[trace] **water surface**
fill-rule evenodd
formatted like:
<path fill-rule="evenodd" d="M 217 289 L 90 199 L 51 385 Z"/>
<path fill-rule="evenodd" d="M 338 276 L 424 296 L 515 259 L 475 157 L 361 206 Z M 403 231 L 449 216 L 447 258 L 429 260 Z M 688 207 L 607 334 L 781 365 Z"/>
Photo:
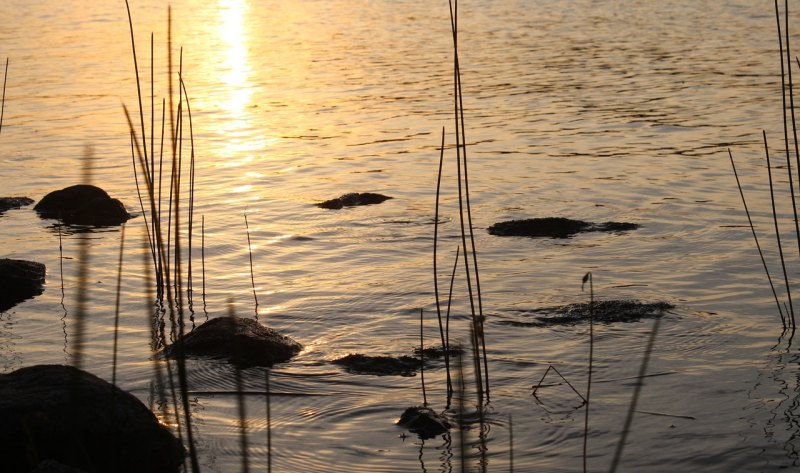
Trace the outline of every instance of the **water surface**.
<path fill-rule="evenodd" d="M 760 231 L 770 231 L 761 130 L 767 130 L 775 156 L 782 157 L 780 78 L 774 14 L 769 3 L 739 2 L 502 1 L 461 3 L 459 36 L 474 225 L 483 293 L 492 391 L 483 445 L 475 428 L 467 430 L 468 470 L 506 471 L 510 459 L 509 416 L 513 417 L 514 465 L 518 471 L 575 471 L 581 469 L 583 414 L 568 391 L 557 388 L 533 398 L 530 390 L 551 363 L 582 390 L 586 386 L 588 326 L 521 327 L 531 309 L 589 300 L 580 279 L 591 270 L 597 298 L 666 301 L 676 306 L 663 318 L 648 372 L 666 374 L 646 380 L 620 471 L 775 471 L 798 465 L 797 351 L 776 348 L 781 323 L 749 233 L 727 157 L 727 147 L 735 154 Z M 272 390 L 291 395 L 272 398 L 272 462 L 277 471 L 448 471 L 461 469 L 459 437 L 421 441 L 393 425 L 405 407 L 422 402 L 419 377 L 377 377 L 349 374 L 327 362 L 348 353 L 403 355 L 418 344 L 418 308 L 434 314 L 432 258 L 435 186 L 442 126 L 448 142 L 440 219 L 440 284 L 446 285 L 459 240 L 452 107 L 452 48 L 447 4 L 424 1 L 177 1 L 172 3 L 174 60 L 182 69 L 191 104 L 197 160 L 194 247 L 194 292 L 199 294 L 199 215 L 204 217 L 207 316 L 225 315 L 229 299 L 240 316 L 255 316 L 244 213 L 249 220 L 259 320 L 300 340 L 307 348 L 295 359 L 271 370 Z M 0 150 L 0 194 L 41 198 L 47 192 L 79 182 L 89 155 L 93 181 L 140 213 L 132 170 L 128 129 L 121 105 L 137 111 L 136 83 L 124 3 L 5 0 L 0 7 L 0 51 L 11 59 Z M 6 372 L 35 363 L 69 363 L 74 350 L 79 241 L 87 238 L 91 251 L 85 367 L 109 380 L 119 229 L 63 234 L 63 306 L 57 230 L 28 207 L 0 216 L 1 256 L 40 261 L 49 267 L 46 293 L 0 315 L 0 371 Z M 618 440 L 653 321 L 597 326 L 588 460 L 591 470 L 607 469 Z M 235 471 L 241 459 L 236 397 L 208 393 L 234 389 L 234 371 L 222 362 L 196 360 L 189 363 L 192 404 L 204 471 Z M 149 318 L 142 262 L 143 217 L 128 222 L 123 277 L 119 384 L 147 403 L 153 402 Z M 150 31 L 154 33 L 154 124 L 158 131 L 167 84 L 167 12 L 161 1 L 137 0 L 132 6 L 148 129 L 150 120 Z M 638 222 L 640 230 L 617 234 L 590 233 L 567 239 L 497 238 L 484 230 L 498 220 L 548 216 Z M 263 468 L 267 459 L 264 397 L 246 397 L 252 467 Z M 383 193 L 394 198 L 380 205 L 331 212 L 312 204 L 353 191 Z M 457 280 L 453 310 L 455 338 L 468 338 L 466 285 Z M 444 409 L 443 371 L 425 373 L 434 408 Z M 247 390 L 263 390 L 264 370 L 245 371 Z M 436 321 L 427 318 L 426 343 L 436 343 Z M 790 277 L 796 278 L 797 254 L 790 254 Z M 207 317 L 195 298 L 196 322 Z"/>

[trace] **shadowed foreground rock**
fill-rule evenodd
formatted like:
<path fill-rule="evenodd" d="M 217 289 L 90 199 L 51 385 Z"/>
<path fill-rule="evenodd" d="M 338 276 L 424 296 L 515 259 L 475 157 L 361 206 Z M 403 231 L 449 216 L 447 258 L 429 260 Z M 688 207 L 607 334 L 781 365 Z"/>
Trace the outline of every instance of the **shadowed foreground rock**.
<path fill-rule="evenodd" d="M 302 345 L 291 338 L 261 324 L 253 319 L 234 317 L 218 317 L 207 321 L 185 336 L 183 340 L 183 350 L 186 355 L 198 355 L 224 358 L 233 363 L 242 367 L 259 366 L 268 366 L 287 361 L 302 350 Z M 173 357 L 177 356 L 178 348 L 176 343 L 166 349 L 167 356 Z"/>
<path fill-rule="evenodd" d="M 8 210 L 18 208 L 32 204 L 34 202 L 32 199 L 25 197 L 0 197 L 0 216 Z"/>
<path fill-rule="evenodd" d="M 136 398 L 93 375 L 69 366 L 51 365 L 38 365 L 25 368 L 0 376 L 0 468 L 7 473 L 29 473 L 36 467 L 40 471 L 71 471 L 133 473 L 178 473 L 184 454 L 183 447 L 167 428 L 159 423 L 153 413 Z M 55 469 L 60 465 L 71 469 Z"/>
<path fill-rule="evenodd" d="M 428 439 L 433 438 L 448 431 L 451 427 L 450 422 L 442 415 L 438 414 L 428 407 L 417 406 L 415 407 L 410 407 L 405 410 L 397 424 L 408 429 L 410 431 L 417 434 L 422 439 Z"/>
<path fill-rule="evenodd" d="M 334 199 L 329 200 L 316 204 L 319 207 L 329 209 L 341 209 L 344 207 L 378 204 L 392 198 L 381 194 L 371 193 L 348 193 Z"/>
<path fill-rule="evenodd" d="M 65 224 L 78 225 L 111 226 L 120 225 L 132 217 L 118 199 L 113 199 L 101 188 L 90 185 L 74 185 L 48 194 L 38 202 L 34 208 L 42 218 L 61 219 Z"/>
<path fill-rule="evenodd" d="M 534 320 L 530 322 L 511 321 L 502 323 L 518 326 L 536 326 L 569 325 L 588 321 L 590 316 L 593 316 L 595 322 L 605 323 L 628 322 L 634 322 L 646 318 L 660 317 L 666 312 L 674 308 L 674 305 L 664 302 L 655 302 L 649 303 L 632 300 L 607 300 L 603 301 L 595 301 L 593 305 L 586 303 L 569 304 L 564 306 L 533 309 L 529 314 L 534 316 Z"/>
<path fill-rule="evenodd" d="M 558 217 L 547 217 L 519 220 L 515 220 L 496 223 L 488 228 L 490 234 L 498 236 L 516 236 L 539 237 L 566 238 L 578 233 L 587 232 L 613 232 L 633 230 L 638 228 L 639 224 L 620 222 L 613 222 L 595 223 Z"/>
<path fill-rule="evenodd" d="M 350 354 L 331 362 L 333 363 L 342 366 L 349 372 L 356 374 L 368 374 L 382 376 L 390 375 L 401 376 L 414 376 L 420 365 L 420 359 L 407 356 L 394 357 L 386 356 L 371 356 L 360 354 Z"/>
<path fill-rule="evenodd" d="M 34 297 L 41 294 L 44 290 L 43 285 L 45 281 L 46 268 L 43 264 L 31 261 L 11 259 L 0 259 L 0 312 L 5 311 L 17 304 L 23 301 Z"/>

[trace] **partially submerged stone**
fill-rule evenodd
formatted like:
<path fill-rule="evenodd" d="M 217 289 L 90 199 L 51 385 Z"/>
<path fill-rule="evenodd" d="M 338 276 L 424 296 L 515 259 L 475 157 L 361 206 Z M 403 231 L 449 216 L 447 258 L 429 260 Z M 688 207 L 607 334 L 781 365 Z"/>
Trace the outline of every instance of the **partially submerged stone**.
<path fill-rule="evenodd" d="M 643 302 L 635 300 L 605 300 L 600 301 L 570 304 L 562 306 L 542 308 L 531 311 L 535 318 L 530 322 L 508 322 L 508 324 L 522 326 L 536 326 L 569 325 L 588 321 L 591 316 L 596 323 L 634 322 L 646 318 L 660 317 L 666 312 L 674 308 L 672 304 L 665 302 Z"/>
<path fill-rule="evenodd" d="M 332 199 L 316 204 L 319 207 L 329 209 L 341 209 L 344 207 L 369 205 L 378 204 L 392 198 L 381 194 L 373 193 L 348 193 L 334 199 Z"/>
<path fill-rule="evenodd" d="M 62 220 L 65 224 L 78 225 L 111 226 L 120 225 L 132 217 L 127 211 L 121 201 L 112 198 L 101 188 L 90 185 L 74 185 L 48 194 L 38 202 L 34 208 L 43 218 L 50 218 Z"/>
<path fill-rule="evenodd" d="M 414 376 L 416 372 L 420 367 L 420 359 L 407 356 L 394 357 L 388 356 L 371 356 L 360 354 L 350 354 L 341 358 L 334 360 L 332 363 L 342 366 L 349 372 L 356 374 L 368 374 L 382 376 L 390 375 L 401 376 Z"/>
<path fill-rule="evenodd" d="M 419 406 L 407 408 L 403 413 L 397 423 L 399 425 L 418 435 L 421 439 L 430 439 L 447 432 L 452 426 L 448 419 L 444 416 L 427 407 Z"/>
<path fill-rule="evenodd" d="M 9 210 L 18 208 L 32 204 L 34 201 L 27 197 L 0 197 L 0 215 Z"/>
<path fill-rule="evenodd" d="M 5 311 L 23 301 L 34 297 L 41 294 L 44 290 L 46 270 L 45 265 L 40 263 L 31 261 L 14 259 L 5 259 L 0 259 L 0 312 Z"/>
<path fill-rule="evenodd" d="M 565 238 L 584 232 L 613 232 L 633 230 L 639 228 L 638 224 L 622 222 L 612 222 L 596 223 L 559 217 L 547 217 L 499 222 L 487 228 L 490 234 L 498 236 L 515 236 L 538 237 Z"/>
<path fill-rule="evenodd" d="M 0 375 L 0 455 L 3 473 L 28 473 L 32 471 L 70 471 L 133 473 L 147 472 L 160 473 L 177 473 L 181 468 L 184 452 L 182 445 L 145 405 L 134 396 L 91 374 L 73 367 L 57 365 L 36 365 Z M 59 465 L 66 469 L 58 470 Z"/>
<path fill-rule="evenodd" d="M 287 361 L 302 350 L 302 345 L 291 338 L 261 324 L 253 319 L 226 316 L 210 319 L 183 337 L 182 347 L 178 347 L 178 342 L 172 344 L 166 350 L 167 355 L 173 357 L 178 356 L 181 349 L 184 355 L 197 355 L 224 358 L 233 363 L 242 367 L 257 366 L 268 366 Z"/>

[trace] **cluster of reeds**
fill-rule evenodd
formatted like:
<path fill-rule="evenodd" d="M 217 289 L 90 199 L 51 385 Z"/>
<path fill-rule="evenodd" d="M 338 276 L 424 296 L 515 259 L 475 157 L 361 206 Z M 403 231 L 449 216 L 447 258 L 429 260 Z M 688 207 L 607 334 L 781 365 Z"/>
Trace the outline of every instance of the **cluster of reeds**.
<path fill-rule="evenodd" d="M 192 300 L 193 292 L 192 243 L 194 215 L 195 157 L 190 101 L 183 76 L 181 51 L 177 73 L 177 106 L 176 101 L 173 57 L 171 9 L 168 9 L 167 50 L 168 64 L 168 98 L 162 99 L 161 108 L 160 133 L 157 137 L 155 116 L 156 112 L 154 84 L 154 35 L 150 36 L 150 107 L 149 134 L 147 128 L 136 44 L 130 6 L 126 0 L 138 101 L 138 132 L 127 106 L 122 105 L 129 128 L 132 159 L 136 184 L 156 288 L 153 309 L 150 313 L 153 326 L 152 348 L 155 352 L 173 341 L 174 363 L 165 359 L 166 377 L 161 371 L 161 363 L 154 363 L 160 399 L 165 400 L 167 387 L 173 408 L 171 415 L 177 427 L 179 439 L 185 434 L 192 472 L 200 471 L 190 412 L 185 356 L 183 349 L 183 338 L 186 332 L 187 312 L 193 315 Z M 181 215 L 183 199 L 188 199 L 187 219 L 188 267 L 184 274 L 183 240 Z M 188 190 L 183 190 L 184 179 L 188 179 Z M 142 182 L 144 187 L 144 199 L 141 190 Z M 169 334 L 165 328 L 169 321 Z"/>
<path fill-rule="evenodd" d="M 796 56 L 792 62 L 790 42 L 788 0 L 784 0 L 784 28 L 781 27 L 781 18 L 778 0 L 774 2 L 781 67 L 781 86 L 783 130 L 787 184 L 792 212 L 793 230 L 799 256 L 800 254 L 800 219 L 798 219 L 798 201 L 800 190 L 800 148 L 795 111 L 792 74 L 793 62 L 800 67 L 800 60 Z M 774 229 L 774 238 L 778 254 L 778 262 L 768 262 L 763 250 L 750 213 L 731 151 L 728 149 L 729 157 L 747 218 L 757 248 L 781 319 L 783 331 L 781 337 L 787 336 L 790 346 L 797 327 L 792 298 L 792 284 L 787 266 L 788 249 L 785 253 L 779 213 L 776 203 L 776 192 L 766 131 L 762 131 L 771 205 L 772 222 Z M 777 288 L 772 276 L 770 267 L 779 264 L 783 282 L 783 292 Z M 793 165 L 797 176 L 793 174 Z M 794 152 L 794 164 L 792 157 Z"/>
<path fill-rule="evenodd" d="M 463 253 L 462 261 L 469 300 L 470 314 L 470 342 L 476 387 L 480 403 L 488 402 L 490 398 L 489 376 L 484 327 L 484 317 L 477 255 L 472 222 L 469 188 L 469 178 L 460 65 L 458 54 L 458 1 L 449 0 L 449 5 L 454 57 L 453 76 L 454 118 L 459 220 L 461 245 L 457 248 L 451 276 L 446 308 L 443 315 L 443 305 L 439 289 L 438 253 L 440 196 L 444 160 L 445 140 L 445 131 L 443 127 L 437 178 L 435 201 L 433 253 L 434 294 L 441 341 L 445 360 L 448 400 L 448 407 L 454 391 L 451 370 L 450 356 L 453 351 L 450 341 L 450 317 L 454 282 L 458 268 L 459 256 Z"/>

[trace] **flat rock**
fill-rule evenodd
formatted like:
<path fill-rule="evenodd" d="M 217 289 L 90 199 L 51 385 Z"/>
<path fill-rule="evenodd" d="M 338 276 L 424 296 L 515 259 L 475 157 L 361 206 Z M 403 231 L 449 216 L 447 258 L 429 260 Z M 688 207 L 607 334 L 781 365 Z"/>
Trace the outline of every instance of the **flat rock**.
<path fill-rule="evenodd" d="M 439 414 L 427 407 L 416 406 L 407 408 L 403 413 L 397 423 L 399 425 L 418 435 L 421 439 L 430 439 L 447 432 L 452 426 L 448 419 L 444 416 Z"/>
<path fill-rule="evenodd" d="M 394 357 L 388 356 L 371 356 L 360 354 L 350 354 L 341 358 L 332 361 L 332 363 L 342 366 L 349 372 L 356 374 L 368 374 L 382 376 L 390 375 L 401 376 L 414 376 L 416 372 L 420 367 L 420 359 L 407 356 Z"/>
<path fill-rule="evenodd" d="M 392 198 L 381 194 L 371 193 L 348 193 L 334 199 L 329 200 L 316 204 L 319 207 L 329 209 L 341 209 L 344 207 L 369 205 L 378 204 Z"/>
<path fill-rule="evenodd" d="M 32 204 L 34 201 L 27 197 L 0 197 L 0 216 L 8 210 L 18 208 Z"/>
<path fill-rule="evenodd" d="M 8 473 L 28 473 L 34 470 L 48 472 L 68 471 L 135 473 L 177 473 L 182 465 L 184 450 L 180 443 L 167 428 L 159 423 L 155 415 L 135 397 L 91 374 L 73 367 L 57 365 L 36 365 L 0 375 L 0 457 L 2 461 L 2 471 Z"/>
<path fill-rule="evenodd" d="M 587 322 L 591 315 L 595 322 L 603 323 L 634 322 L 646 318 L 660 317 L 666 312 L 674 308 L 672 304 L 665 302 L 643 302 L 635 300 L 605 300 L 592 303 L 578 303 L 555 307 L 550 307 L 535 309 L 525 314 L 534 316 L 533 321 L 515 321 L 505 322 L 505 324 L 520 326 L 536 326 L 569 325 Z"/>
<path fill-rule="evenodd" d="M 515 236 L 538 237 L 565 238 L 584 232 L 615 232 L 633 230 L 639 228 L 639 224 L 620 222 L 612 222 L 596 223 L 559 217 L 544 217 L 500 222 L 494 224 L 487 229 L 490 234 L 498 236 Z"/>
<path fill-rule="evenodd" d="M 48 194 L 38 202 L 34 208 L 42 218 L 50 218 L 62 220 L 65 224 L 74 225 L 113 226 L 122 224 L 132 217 L 127 211 L 121 201 L 112 198 L 101 188 L 90 185 L 74 185 Z"/>
<path fill-rule="evenodd" d="M 301 351 L 302 345 L 291 338 L 261 324 L 254 319 L 225 316 L 211 319 L 184 336 L 182 348 L 185 355 L 196 355 L 223 358 L 241 367 L 260 366 L 268 366 L 287 361 Z M 167 356 L 174 357 L 178 355 L 179 348 L 177 341 L 165 349 Z"/>
<path fill-rule="evenodd" d="M 41 294 L 44 290 L 46 270 L 45 265 L 37 262 L 13 259 L 0 259 L 0 312 L 6 311 L 17 304 L 23 301 L 34 297 Z"/>

